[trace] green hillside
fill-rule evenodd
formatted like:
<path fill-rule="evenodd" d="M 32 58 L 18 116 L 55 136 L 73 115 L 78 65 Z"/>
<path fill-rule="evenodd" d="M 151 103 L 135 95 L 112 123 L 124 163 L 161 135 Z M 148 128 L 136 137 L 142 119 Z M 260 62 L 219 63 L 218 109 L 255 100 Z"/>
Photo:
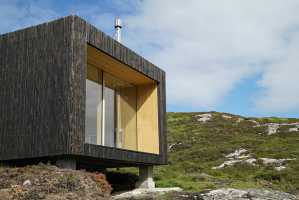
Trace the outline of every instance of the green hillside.
<path fill-rule="evenodd" d="M 169 187 L 178 186 L 190 191 L 199 191 L 224 187 L 241 188 L 267 188 L 284 191 L 292 193 L 299 193 L 299 126 L 299 119 L 263 118 L 246 118 L 229 114 L 212 112 L 210 120 L 203 122 L 198 115 L 204 113 L 168 113 L 168 133 L 169 155 L 169 166 L 155 167 L 155 179 L 158 187 Z M 238 159 L 224 157 L 238 149 L 242 149 L 248 152 L 241 154 Z M 232 160 L 239 160 L 232 166 L 227 166 L 217 169 L 212 169 L 227 161 Z M 273 159 L 291 159 L 289 160 L 278 160 L 272 163 Z M 276 129 L 277 133 L 270 133 L 271 129 Z M 263 159 L 269 162 L 268 164 L 264 164 Z"/>

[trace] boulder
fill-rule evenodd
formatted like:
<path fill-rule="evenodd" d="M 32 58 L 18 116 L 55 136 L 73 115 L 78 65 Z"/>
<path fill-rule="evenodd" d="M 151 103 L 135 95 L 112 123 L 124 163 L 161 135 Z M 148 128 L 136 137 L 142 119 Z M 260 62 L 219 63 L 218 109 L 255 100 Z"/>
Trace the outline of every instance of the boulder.
<path fill-rule="evenodd" d="M 227 119 L 232 119 L 232 116 L 223 114 L 222 117 L 222 118 Z"/>
<path fill-rule="evenodd" d="M 267 135 L 272 135 L 276 133 L 277 133 L 278 129 L 280 126 L 279 124 L 274 123 L 270 123 L 266 125 L 268 126 L 267 130 Z"/>
<path fill-rule="evenodd" d="M 242 155 L 240 154 L 243 154 L 248 152 L 248 150 L 241 148 L 234 151 L 234 152 L 229 154 L 224 157 L 229 158 L 238 158 Z"/>
<path fill-rule="evenodd" d="M 205 200 L 293 200 L 297 199 L 296 196 L 286 193 L 278 191 L 267 190 L 259 189 L 251 189 L 243 190 L 228 188 L 222 188 L 224 189 L 219 189 L 211 191 L 203 195 L 202 194 L 202 199 Z"/>
<path fill-rule="evenodd" d="M 197 119 L 199 122 L 203 122 L 204 123 L 210 120 L 211 120 L 212 116 L 212 114 L 210 113 L 206 113 L 204 114 L 200 114 L 195 116 L 199 118 Z"/>
<path fill-rule="evenodd" d="M 135 189 L 131 191 L 124 192 L 116 194 L 112 196 L 112 200 L 127 200 L 138 199 L 142 200 L 147 199 L 154 199 L 158 196 L 164 195 L 164 194 L 172 192 L 182 192 L 182 189 L 178 187 L 174 187 L 172 188 L 160 188 L 142 189 Z"/>
<path fill-rule="evenodd" d="M 261 189 L 246 189 L 242 190 L 240 189 L 226 188 L 222 188 L 220 189 L 213 190 L 206 192 L 175 192 L 170 195 L 169 194 L 167 199 L 178 200 L 294 200 L 298 199 L 296 196 L 288 193 L 278 191 Z"/>
<path fill-rule="evenodd" d="M 299 127 L 291 127 L 293 128 L 289 128 L 289 132 L 295 132 L 299 131 Z"/>

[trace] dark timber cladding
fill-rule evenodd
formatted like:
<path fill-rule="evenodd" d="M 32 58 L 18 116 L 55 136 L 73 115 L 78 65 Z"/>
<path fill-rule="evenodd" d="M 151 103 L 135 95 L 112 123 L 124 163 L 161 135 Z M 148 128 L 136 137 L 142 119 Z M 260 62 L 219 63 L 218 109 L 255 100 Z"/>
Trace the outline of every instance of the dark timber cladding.
<path fill-rule="evenodd" d="M 165 72 L 83 20 L 76 16 L 69 16 L 61 19 L 0 36 L 0 160 L 6 160 L 32 158 L 60 156 L 71 156 L 93 160 L 95 159 L 110 160 L 128 165 L 151 164 L 166 164 L 167 160 L 166 125 L 166 119 Z M 158 155 L 89 144 L 84 143 L 85 115 L 85 88 L 87 53 L 87 44 L 91 45 L 122 63 L 158 82 L 158 109 L 160 154 Z"/>

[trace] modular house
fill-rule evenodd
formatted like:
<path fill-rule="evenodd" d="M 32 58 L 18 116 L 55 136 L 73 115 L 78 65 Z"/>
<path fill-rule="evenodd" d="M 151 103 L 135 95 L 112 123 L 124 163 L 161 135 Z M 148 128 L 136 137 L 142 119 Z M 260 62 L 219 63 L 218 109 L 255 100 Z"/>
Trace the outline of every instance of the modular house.
<path fill-rule="evenodd" d="M 9 33 L 0 36 L 0 162 L 29 162 L 39 160 L 49 160 L 54 161 L 61 165 L 76 168 L 81 166 L 94 168 L 101 167 L 138 166 L 142 169 L 167 163 L 165 84 L 165 72 L 145 59 L 77 16 L 69 16 L 57 20 Z M 146 170 L 141 173 L 152 173 Z"/>

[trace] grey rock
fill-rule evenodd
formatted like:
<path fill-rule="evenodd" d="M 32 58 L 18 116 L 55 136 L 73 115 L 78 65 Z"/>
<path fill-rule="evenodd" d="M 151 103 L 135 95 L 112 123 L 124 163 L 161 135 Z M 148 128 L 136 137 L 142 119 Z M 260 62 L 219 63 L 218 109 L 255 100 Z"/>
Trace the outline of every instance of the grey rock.
<path fill-rule="evenodd" d="M 253 189 L 241 190 L 229 188 L 221 188 L 223 189 L 219 189 L 211 191 L 203 195 L 202 196 L 204 200 L 294 200 L 298 199 L 294 195 L 278 191 L 267 190 L 259 189 Z"/>
<path fill-rule="evenodd" d="M 278 132 L 278 130 L 280 126 L 280 124 L 272 123 L 267 124 L 268 127 L 267 131 L 267 135 L 272 135 Z"/>
<path fill-rule="evenodd" d="M 289 132 L 295 132 L 299 131 L 299 127 L 292 127 L 294 128 L 289 128 Z"/>
<path fill-rule="evenodd" d="M 204 114 L 200 114 L 195 116 L 199 118 L 197 119 L 199 122 L 203 122 L 204 123 L 210 120 L 211 120 L 212 116 L 212 114 L 210 113 L 206 113 Z"/>
<path fill-rule="evenodd" d="M 272 165 L 280 166 L 284 165 L 287 161 L 291 161 L 296 160 L 295 158 L 293 159 L 290 158 L 282 159 L 266 158 L 260 158 L 261 161 L 262 159 L 263 164 L 267 166 Z"/>
<path fill-rule="evenodd" d="M 240 163 L 243 161 L 241 160 L 229 160 L 224 162 L 218 166 L 212 167 L 212 169 L 221 169 L 225 167 L 232 166 L 238 163 Z"/>
<path fill-rule="evenodd" d="M 247 159 L 243 162 L 247 162 L 245 163 L 252 165 L 253 166 L 257 165 L 256 164 L 257 159 L 253 158 L 248 158 L 250 159 Z"/>
<path fill-rule="evenodd" d="M 223 114 L 222 117 L 222 118 L 227 119 L 232 119 L 232 116 Z"/>
<path fill-rule="evenodd" d="M 248 150 L 241 148 L 234 151 L 234 152 L 229 154 L 224 157 L 228 158 L 237 158 L 237 159 L 243 154 L 248 152 Z"/>
<path fill-rule="evenodd" d="M 173 192 L 170 199 L 175 200 L 297 200 L 298 198 L 294 195 L 287 193 L 278 191 L 261 189 L 248 189 L 244 190 L 229 188 L 220 188 L 222 189 L 218 189 L 206 192 Z"/>
<path fill-rule="evenodd" d="M 32 185 L 31 181 L 27 179 L 27 180 L 24 181 L 23 184 L 24 187 L 28 187 Z"/>
<path fill-rule="evenodd" d="M 112 196 L 112 200 L 121 200 L 134 199 L 138 200 L 145 199 L 154 199 L 158 196 L 168 193 L 173 192 L 182 192 L 182 189 L 178 187 L 174 187 L 172 188 L 160 188 L 142 189 L 135 189 L 131 191 L 123 192 Z"/>

